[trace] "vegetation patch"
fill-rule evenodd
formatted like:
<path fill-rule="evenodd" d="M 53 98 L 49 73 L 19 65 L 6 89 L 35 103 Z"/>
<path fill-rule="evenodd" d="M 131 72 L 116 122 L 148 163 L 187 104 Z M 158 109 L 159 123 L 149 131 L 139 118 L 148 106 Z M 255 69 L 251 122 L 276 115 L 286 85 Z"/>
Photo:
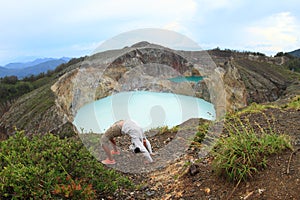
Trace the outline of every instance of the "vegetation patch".
<path fill-rule="evenodd" d="M 212 124 L 209 122 L 205 122 L 201 124 L 197 127 L 197 131 L 193 140 L 194 142 L 198 143 L 202 143 L 204 139 L 208 132 L 209 128 L 209 126 Z"/>
<path fill-rule="evenodd" d="M 72 69 L 72 65 L 74 65 L 84 60 L 85 56 L 80 58 L 75 58 L 71 59 L 68 63 L 64 63 L 55 68 L 55 70 L 48 70 L 46 74 L 43 72 L 37 75 L 31 75 L 20 80 L 19 80 L 17 76 L 6 76 L 0 78 L 0 114 L 4 114 L 9 108 L 14 101 L 23 95 L 27 94 L 36 89 L 40 88 L 44 86 L 48 87 L 60 76 Z"/>
<path fill-rule="evenodd" d="M 214 170 L 218 175 L 223 176 L 232 181 L 237 181 L 246 180 L 251 177 L 259 170 L 267 167 L 267 160 L 268 156 L 282 152 L 283 150 L 292 148 L 289 137 L 285 135 L 275 133 L 270 127 L 264 129 L 257 124 L 255 125 L 251 125 L 238 119 L 234 119 L 226 123 L 225 127 L 229 136 L 220 138 L 215 147 L 212 153 L 214 157 L 212 164 Z"/>
<path fill-rule="evenodd" d="M 293 57 L 295 58 L 292 58 L 286 63 L 285 64 L 286 67 L 290 70 L 294 72 L 296 72 L 300 73 L 300 58 Z"/>
<path fill-rule="evenodd" d="M 254 102 L 250 104 L 250 105 L 243 109 L 233 114 L 239 115 L 247 113 L 260 113 L 260 112 L 270 108 L 277 108 L 279 107 L 273 104 L 272 105 L 270 104 L 259 104 Z"/>
<path fill-rule="evenodd" d="M 170 133 L 174 134 L 178 132 L 179 128 L 178 126 L 174 126 L 170 128 L 167 126 L 164 126 L 156 128 L 158 130 L 158 134 L 163 134 Z"/>
<path fill-rule="evenodd" d="M 284 105 L 284 108 L 291 109 L 299 110 L 300 108 L 300 95 L 298 95 L 294 97 L 288 104 Z"/>
<path fill-rule="evenodd" d="M 84 147 L 81 141 L 75 138 L 62 139 L 51 134 L 33 136 L 32 138 L 26 137 L 22 131 L 17 131 L 15 135 L 6 140 L 1 142 L 0 151 L 0 199 L 7 199 L 93 199 L 113 194 L 117 189 L 128 188 L 132 187 L 132 183 L 125 177 L 112 170 L 108 169 L 97 161 Z"/>

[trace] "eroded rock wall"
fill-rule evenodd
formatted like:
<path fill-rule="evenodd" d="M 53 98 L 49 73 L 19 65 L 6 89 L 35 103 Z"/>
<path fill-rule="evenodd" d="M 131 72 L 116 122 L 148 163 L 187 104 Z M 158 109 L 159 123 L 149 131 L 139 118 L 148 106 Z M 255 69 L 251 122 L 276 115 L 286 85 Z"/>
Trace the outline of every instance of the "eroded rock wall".
<path fill-rule="evenodd" d="M 13 104 L 8 112 L 1 116 L 0 125 L 0 132 L 10 136 L 14 131 L 14 127 L 25 130 L 32 134 L 50 132 L 59 134 L 73 129 L 72 122 L 78 109 L 84 105 L 98 99 L 103 98 L 117 92 L 137 90 L 143 90 L 159 92 L 169 92 L 199 97 L 213 103 L 218 116 L 222 116 L 227 111 L 232 111 L 244 107 L 253 101 L 259 103 L 277 100 L 288 93 L 294 93 L 300 84 L 273 67 L 276 63 L 266 62 L 262 60 L 229 54 L 221 55 L 214 54 L 211 56 L 204 52 L 192 52 L 176 51 L 147 43 L 146 46 L 141 45 L 104 52 L 88 57 L 84 60 L 69 67 L 64 74 L 60 74 L 59 79 L 20 98 Z M 189 82 L 175 83 L 168 79 L 180 75 L 186 76 L 199 75 L 204 77 L 203 81 L 197 83 Z"/>

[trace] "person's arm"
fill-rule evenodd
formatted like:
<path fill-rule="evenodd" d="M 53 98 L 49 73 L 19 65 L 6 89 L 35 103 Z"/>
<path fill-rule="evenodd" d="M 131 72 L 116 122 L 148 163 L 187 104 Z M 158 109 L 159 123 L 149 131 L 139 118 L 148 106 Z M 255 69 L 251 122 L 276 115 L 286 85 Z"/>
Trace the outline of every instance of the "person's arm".
<path fill-rule="evenodd" d="M 143 138 L 143 144 L 146 148 L 150 154 L 151 156 L 152 152 L 152 147 L 150 143 L 147 138 Z"/>
<path fill-rule="evenodd" d="M 145 151 L 141 150 L 141 151 L 143 155 L 147 160 L 147 161 L 152 162 L 153 162 L 153 160 L 149 152 L 145 149 Z"/>
<path fill-rule="evenodd" d="M 140 151 L 147 160 L 149 162 L 153 162 L 153 159 L 152 159 L 150 154 L 146 148 L 143 144 L 143 143 L 142 139 L 134 138 L 132 138 L 132 143 L 136 146 L 134 147 L 138 147 Z"/>
<path fill-rule="evenodd" d="M 149 162 L 153 162 L 153 160 L 149 152 L 143 144 L 141 145 L 140 146 L 140 150 L 143 155 Z"/>

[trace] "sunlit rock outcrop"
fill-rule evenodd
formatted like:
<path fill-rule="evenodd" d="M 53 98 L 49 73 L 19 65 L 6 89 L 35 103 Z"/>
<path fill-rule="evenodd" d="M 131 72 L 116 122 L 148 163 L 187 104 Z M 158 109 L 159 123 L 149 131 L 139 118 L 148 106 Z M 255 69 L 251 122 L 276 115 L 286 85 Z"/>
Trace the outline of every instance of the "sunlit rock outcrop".
<path fill-rule="evenodd" d="M 203 53 L 198 55 L 178 52 L 161 46 L 145 43 L 146 46 L 140 45 L 136 45 L 122 49 L 99 53 L 90 57 L 83 61 L 80 67 L 69 72 L 60 78 L 51 88 L 56 95 L 56 103 L 66 115 L 70 121 L 72 121 L 78 109 L 86 104 L 110 95 L 116 92 L 140 90 L 159 92 L 168 92 L 185 95 L 202 97 L 206 100 L 210 101 L 209 88 L 205 85 L 211 78 L 215 82 L 209 85 L 213 88 L 217 83 L 221 85 L 218 89 L 222 90 L 222 81 L 219 77 L 214 77 L 216 74 L 214 62 L 210 60 L 208 54 Z M 179 82 L 173 82 L 168 79 L 179 76 L 188 76 L 195 75 L 208 77 L 201 83 Z M 216 96 L 221 93 L 214 90 Z M 222 98 L 213 98 L 213 100 L 222 100 Z M 205 62 L 201 63 L 202 58 Z"/>
<path fill-rule="evenodd" d="M 146 42 L 141 42 L 130 47 L 102 52 L 83 58 L 75 59 L 69 63 L 65 69 L 57 73 L 57 77 L 45 85 L 17 99 L 10 108 L 0 119 L 0 135 L 12 135 L 15 127 L 22 129 L 31 134 L 50 132 L 63 135 L 73 129 L 72 123 L 78 109 L 88 103 L 122 91 L 144 90 L 158 92 L 168 92 L 199 97 L 212 103 L 215 107 L 217 118 L 222 116 L 225 112 L 239 109 L 253 102 L 261 103 L 275 101 L 293 94 L 299 94 L 299 79 L 297 74 L 283 69 L 280 65 L 286 61 L 280 58 L 272 58 L 265 56 L 254 56 L 236 52 L 216 50 L 208 51 L 177 51 L 164 47 Z M 202 76 L 204 80 L 197 82 L 173 82 L 169 79 L 178 76 Z"/>

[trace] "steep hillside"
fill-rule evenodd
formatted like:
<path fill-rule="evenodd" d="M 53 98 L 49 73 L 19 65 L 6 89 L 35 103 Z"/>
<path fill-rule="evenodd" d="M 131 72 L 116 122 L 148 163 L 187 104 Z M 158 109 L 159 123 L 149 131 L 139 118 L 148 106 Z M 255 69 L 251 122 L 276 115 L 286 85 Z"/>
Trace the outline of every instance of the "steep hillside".
<path fill-rule="evenodd" d="M 300 90 L 300 74 L 291 70 L 289 70 L 288 66 L 292 60 L 283 56 L 281 57 L 277 57 L 257 56 L 247 53 L 239 53 L 232 51 L 228 50 L 224 51 L 218 50 L 214 50 L 209 52 L 213 58 L 215 62 L 224 67 L 227 65 L 232 65 L 237 68 L 240 75 L 247 90 L 247 102 L 248 104 L 252 102 L 261 103 L 263 102 L 274 101 L 280 98 L 285 98 L 291 95 L 299 94 Z"/>
<path fill-rule="evenodd" d="M 51 76 L 49 83 L 19 98 L 0 119 L 0 130 L 3 135 L 12 135 L 15 126 L 31 134 L 42 133 L 50 131 L 60 135 L 73 133 L 73 128 L 71 123 L 78 108 L 87 103 L 111 94 L 112 92 L 133 90 L 133 89 L 174 92 L 179 94 L 194 95 L 214 103 L 217 112 L 233 111 L 246 106 L 252 102 L 260 103 L 274 101 L 298 94 L 300 94 L 299 87 L 300 74 L 292 72 L 281 65 L 281 59 L 262 56 L 255 56 L 234 52 L 212 51 L 208 54 L 204 52 L 190 52 L 176 51 L 156 45 L 146 43 L 118 50 L 102 52 L 84 59 L 78 59 L 63 65 L 59 71 Z M 179 75 L 189 76 L 197 74 L 204 76 L 204 80 L 198 83 L 173 83 L 167 79 Z"/>
<path fill-rule="evenodd" d="M 292 138 L 291 142 L 294 146 L 294 150 L 277 151 L 277 153 L 266 157 L 267 166 L 263 168 L 257 168 L 250 178 L 245 181 L 237 182 L 229 181 L 228 178 L 216 173 L 216 168 L 213 164 L 215 157 L 210 154 L 203 159 L 199 159 L 198 146 L 192 144 L 184 156 L 171 163 L 164 168 L 160 168 L 151 173 L 133 175 L 136 184 L 142 185 L 142 187 L 133 192 L 129 191 L 123 195 L 116 196 L 116 199 L 123 199 L 129 196 L 134 199 L 204 199 L 231 199 L 235 200 L 242 199 L 249 199 L 253 200 L 260 199 L 300 199 L 299 187 L 300 185 L 299 179 L 300 171 L 300 128 L 298 125 L 300 118 L 299 101 L 299 97 L 294 99 L 295 107 L 284 106 L 275 108 L 273 104 L 266 104 L 265 108 L 261 105 L 257 105 L 258 110 L 251 106 L 235 114 L 239 121 L 239 126 L 245 125 L 249 129 L 255 129 L 255 134 L 261 134 L 261 130 L 278 134 L 286 134 Z M 221 155 L 227 162 L 227 166 L 243 166 L 247 169 L 243 163 L 247 162 L 251 159 L 246 155 L 252 150 L 256 149 L 256 143 L 249 143 L 250 149 L 245 145 L 234 145 L 222 147 Z M 239 135 L 238 131 L 229 129 L 232 118 L 224 126 L 228 128 L 223 129 L 223 134 L 222 141 L 231 138 L 225 136 L 230 130 Z M 157 143 L 156 139 L 165 142 L 169 140 L 169 135 L 165 138 L 160 138 L 160 135 L 155 137 L 153 143 Z M 238 144 L 251 140 L 247 140 L 236 140 Z M 189 127 L 198 127 L 190 124 L 194 121 L 188 120 Z M 235 156 L 244 156 L 244 159 L 234 159 Z M 228 173 L 232 172 L 232 168 L 227 167 Z M 232 160 L 228 156 L 228 152 L 232 153 Z M 231 148 L 236 149 L 237 154 L 230 150 Z M 236 172 L 231 176 L 237 176 L 240 172 Z M 259 160 L 256 156 L 253 160 Z M 193 123 L 197 123 L 197 120 Z M 116 159 L 120 158 L 116 156 Z"/>
<path fill-rule="evenodd" d="M 72 124 L 68 123 L 58 108 L 55 104 L 55 96 L 50 88 L 57 80 L 59 76 L 76 67 L 78 67 L 76 64 L 82 61 L 85 58 L 80 58 L 76 59 L 71 59 L 68 63 L 60 65 L 50 77 L 42 78 L 36 81 L 38 86 L 40 83 L 42 86 L 26 94 L 14 101 L 12 105 L 9 105 L 9 110 L 1 116 L 0 123 L 0 138 L 5 138 L 15 132 L 15 128 L 25 130 L 29 134 L 53 132 L 58 135 L 67 135 L 73 133 Z M 48 81 L 45 83 L 43 82 Z"/>
<path fill-rule="evenodd" d="M 287 53 L 290 54 L 296 57 L 300 58 L 300 49 L 296 50 L 293 51 Z"/>

